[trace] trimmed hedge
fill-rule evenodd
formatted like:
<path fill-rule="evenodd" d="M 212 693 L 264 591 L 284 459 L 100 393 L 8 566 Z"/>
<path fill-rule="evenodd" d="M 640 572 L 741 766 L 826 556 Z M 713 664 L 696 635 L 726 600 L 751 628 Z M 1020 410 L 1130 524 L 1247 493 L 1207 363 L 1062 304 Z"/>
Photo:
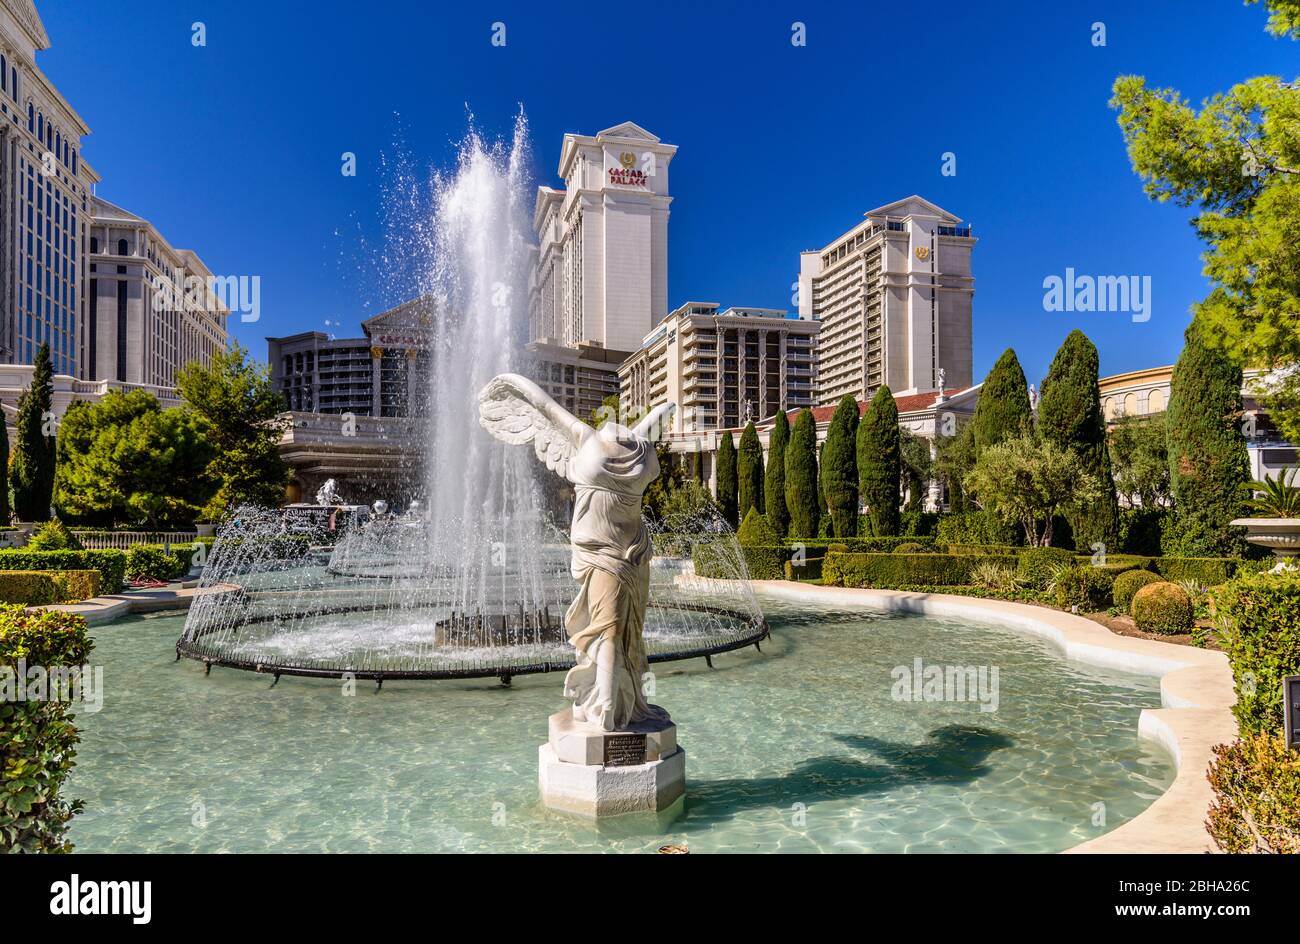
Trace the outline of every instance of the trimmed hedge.
<path fill-rule="evenodd" d="M 1235 558 L 1197 558 L 1160 557 L 1152 559 L 1151 567 L 1168 581 L 1176 583 L 1192 579 L 1202 586 L 1209 587 L 1218 586 L 1227 582 L 1236 574 L 1242 562 Z"/>
<path fill-rule="evenodd" d="M 934 532 L 939 542 L 953 544 L 1016 545 L 1021 541 L 1020 531 L 1016 526 L 1009 524 L 990 512 L 984 511 L 942 515 Z"/>
<path fill-rule="evenodd" d="M 736 569 L 739 563 L 728 542 L 700 542 L 695 545 L 692 555 L 695 572 L 698 576 L 711 578 L 732 579 L 737 578 Z M 779 580 L 785 578 L 785 564 L 793 552 L 789 548 L 778 546 L 751 546 L 741 546 L 740 551 L 750 579 Z"/>
<path fill-rule="evenodd" d="M 1176 634 L 1189 632 L 1194 624 L 1194 608 L 1186 591 L 1178 585 L 1170 582 L 1155 582 L 1139 588 L 1132 598 L 1131 613 L 1139 630 L 1160 634 Z"/>
<path fill-rule="evenodd" d="M 1115 576 L 1104 569 L 1084 564 L 1070 567 L 1056 576 L 1053 589 L 1053 598 L 1058 607 L 1069 609 L 1076 606 L 1082 611 L 1099 611 L 1110 607 Z"/>
<path fill-rule="evenodd" d="M 1059 568 L 1075 564 L 1075 556 L 1073 552 L 1064 548 L 1044 547 L 1042 548 L 1027 548 L 1020 552 L 1017 567 L 1017 576 L 1030 587 L 1040 590 L 1046 589 Z"/>
<path fill-rule="evenodd" d="M 1210 808 L 1207 829 L 1221 850 L 1230 853 L 1281 853 L 1300 854 L 1300 754 L 1286 748 L 1281 737 L 1270 734 L 1254 734 L 1230 744 L 1216 746 L 1208 777 L 1215 794 L 1215 804 Z"/>
<path fill-rule="evenodd" d="M 153 544 L 145 544 L 135 545 L 128 549 L 125 570 L 125 575 L 131 579 L 153 579 L 166 581 L 177 580 L 188 574 L 193 564 L 193 556 L 199 544 L 198 542 L 190 544 L 172 544 L 169 552 L 163 545 Z"/>
<path fill-rule="evenodd" d="M 36 606 L 67 602 L 74 602 L 98 596 L 100 573 L 93 570 L 71 570 L 67 571 L 0 571 L 0 602 L 30 606 Z"/>
<path fill-rule="evenodd" d="M 900 517 L 899 535 L 907 537 L 935 537 L 941 516 L 939 513 L 918 511 L 901 511 Z M 863 521 L 866 516 L 859 516 L 859 534 L 863 533 Z"/>
<path fill-rule="evenodd" d="M 1133 569 L 1120 574 L 1115 578 L 1112 590 L 1113 604 L 1128 613 L 1133 597 L 1140 588 L 1148 584 L 1160 582 L 1161 578 L 1156 574 L 1150 571 L 1141 569 Z"/>
<path fill-rule="evenodd" d="M 791 542 L 802 544 L 810 555 L 817 549 L 825 550 L 840 545 L 853 552 L 869 553 L 890 552 L 902 544 L 915 544 L 928 549 L 943 550 L 943 546 L 932 537 L 920 536 L 886 536 L 876 537 L 823 538 L 814 540 L 802 540 Z"/>
<path fill-rule="evenodd" d="M 1237 700 L 1233 710 L 1242 734 L 1277 734 L 1283 730 L 1282 680 L 1283 676 L 1300 674 L 1300 575 L 1293 573 L 1243 575 L 1212 593 L 1215 612 L 1221 623 L 1220 641 L 1230 661 L 1234 675 Z"/>
<path fill-rule="evenodd" d="M 83 809 L 80 801 L 66 801 L 60 791 L 75 764 L 75 748 L 80 739 L 68 701 L 29 698 L 20 700 L 0 699 L 0 852 L 55 853 L 71 852 L 72 845 L 66 836 L 70 820 Z M 83 618 L 59 611 L 41 610 L 27 611 L 18 606 L 0 606 L 0 670 L 12 681 L 20 670 L 39 665 L 47 669 L 84 666 L 93 648 Z"/>
<path fill-rule="evenodd" d="M 29 551 L 25 549 L 2 549 L 0 553 L 0 571 L 21 570 L 62 571 L 95 569 L 100 575 L 99 593 L 116 593 L 121 591 L 126 567 L 126 552 L 114 549 L 73 551 Z"/>
<path fill-rule="evenodd" d="M 892 553 L 899 554 L 912 554 L 925 552 L 925 547 L 919 543 L 910 541 L 899 544 L 893 549 Z"/>
<path fill-rule="evenodd" d="M 784 579 L 789 580 L 821 580 L 823 576 L 824 557 L 809 557 L 800 562 L 793 559 L 787 560 L 784 564 Z"/>
<path fill-rule="evenodd" d="M 833 552 L 826 555 L 823 565 L 823 581 L 826 585 L 848 587 L 868 587 L 890 589 L 912 585 L 955 586 L 969 584 L 971 571 L 979 557 L 938 554 L 853 553 Z"/>

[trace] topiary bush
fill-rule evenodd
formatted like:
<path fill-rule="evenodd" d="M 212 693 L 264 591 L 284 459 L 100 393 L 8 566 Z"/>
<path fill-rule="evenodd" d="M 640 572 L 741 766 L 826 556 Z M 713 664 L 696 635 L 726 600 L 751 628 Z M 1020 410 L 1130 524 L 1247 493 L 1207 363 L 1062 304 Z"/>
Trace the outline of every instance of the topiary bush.
<path fill-rule="evenodd" d="M 1112 589 L 1112 596 L 1114 605 L 1128 613 L 1133 597 L 1137 591 L 1148 584 L 1161 582 L 1161 577 L 1150 571 L 1135 569 L 1120 574 L 1115 578 Z"/>
<path fill-rule="evenodd" d="M 188 571 L 188 554 L 183 563 L 176 553 L 168 553 L 162 546 L 141 544 L 131 546 L 126 553 L 125 574 L 130 580 L 151 580 L 170 581 L 178 578 Z"/>
<path fill-rule="evenodd" d="M 0 571 L 0 602 L 30 606 L 39 606 L 57 603 L 74 602 L 98 596 L 99 573 L 92 570 L 73 571 Z"/>
<path fill-rule="evenodd" d="M 1074 563 L 1075 559 L 1073 552 L 1063 548 L 1046 547 L 1042 548 L 1027 548 L 1018 554 L 1017 575 L 1023 584 L 1038 590 L 1047 589 L 1057 571 Z"/>
<path fill-rule="evenodd" d="M 0 852 L 63 853 L 73 848 L 66 836 L 71 819 L 83 809 L 80 801 L 65 801 L 60 792 L 75 763 L 75 747 L 80 740 L 69 700 L 27 698 L 20 700 L 0 699 Z M 41 666 L 48 670 L 84 666 L 93 647 L 83 618 L 66 613 L 47 610 L 28 611 L 18 606 L 0 606 L 0 670 L 11 679 L 31 666 Z"/>
<path fill-rule="evenodd" d="M 25 548 L 31 551 L 84 550 L 83 546 L 57 517 L 38 526 L 34 531 Z"/>
<path fill-rule="evenodd" d="M 918 543 L 909 541 L 898 544 L 891 553 L 900 554 L 909 554 L 924 553 L 927 549 Z"/>
<path fill-rule="evenodd" d="M 1215 797 L 1206 826 L 1219 848 L 1227 853 L 1281 853 L 1300 854 L 1300 754 L 1286 748 L 1281 737 L 1271 734 L 1251 734 L 1229 745 L 1216 745 L 1208 775 Z"/>
<path fill-rule="evenodd" d="M 751 506 L 737 532 L 737 539 L 742 546 L 776 546 L 781 543 L 780 539 L 764 514 L 757 509 Z"/>
<path fill-rule="evenodd" d="M 1077 606 L 1080 611 L 1093 612 L 1103 610 L 1111 605 L 1114 576 L 1105 569 L 1083 564 L 1064 568 L 1055 575 L 1052 588 L 1053 598 L 1058 607 L 1069 610 Z"/>
<path fill-rule="evenodd" d="M 1218 586 L 1225 583 L 1235 575 L 1241 562 L 1235 558 L 1199 558 L 1159 557 L 1152 560 L 1152 568 L 1168 581 L 1177 583 L 1187 580 L 1195 581 L 1199 585 L 1209 587 Z"/>
<path fill-rule="evenodd" d="M 122 588 L 126 565 L 126 552 L 114 549 L 71 551 L 30 551 L 26 548 L 0 550 L 0 571 L 11 570 L 54 570 L 61 571 L 94 569 L 100 573 L 100 593 L 119 593 Z"/>
<path fill-rule="evenodd" d="M 1210 593 L 1218 620 L 1220 642 L 1230 661 L 1234 676 L 1237 700 L 1233 710 L 1242 734 L 1277 734 L 1283 727 L 1282 677 L 1300 674 L 1300 573 L 1257 573 L 1239 577 Z"/>
<path fill-rule="evenodd" d="M 979 558 L 940 554 L 854 553 L 831 552 L 826 555 L 823 565 L 823 581 L 826 585 L 849 587 L 893 588 L 926 585 L 940 586 L 969 584 L 973 565 Z"/>
<path fill-rule="evenodd" d="M 1149 584 L 1138 589 L 1131 600 L 1131 613 L 1139 630 L 1159 634 L 1176 634 L 1189 632 L 1193 628 L 1194 614 L 1192 602 L 1186 591 L 1176 584 L 1163 581 Z"/>

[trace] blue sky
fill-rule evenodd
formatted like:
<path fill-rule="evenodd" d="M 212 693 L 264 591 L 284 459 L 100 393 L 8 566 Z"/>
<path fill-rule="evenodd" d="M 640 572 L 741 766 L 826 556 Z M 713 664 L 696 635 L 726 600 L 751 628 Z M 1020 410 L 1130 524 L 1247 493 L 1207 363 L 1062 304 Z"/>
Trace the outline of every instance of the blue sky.
<path fill-rule="evenodd" d="M 419 165 L 449 165 L 470 110 L 487 133 L 506 134 L 521 103 L 530 120 L 539 182 L 553 183 L 560 137 L 632 120 L 681 148 L 673 163 L 669 299 L 788 308 L 800 250 L 820 247 L 879 205 L 915 191 L 969 221 L 975 228 L 975 374 L 979 379 L 1006 346 L 1015 346 L 1031 380 L 1040 379 L 1066 332 L 1081 327 L 1099 346 L 1104 374 L 1174 361 L 1192 302 L 1205 293 L 1198 243 L 1181 208 L 1149 202 L 1131 171 L 1108 99 L 1116 75 L 1137 72 L 1196 101 L 1252 75 L 1300 76 L 1300 44 L 1265 35 L 1265 11 L 1225 0 L 1151 2 L 865 3 L 599 3 L 583 18 L 554 5 L 409 2 L 187 2 L 144 0 L 114 4 L 46 1 L 37 4 L 53 43 L 39 63 L 92 128 L 83 153 L 103 177 L 98 194 L 154 222 L 174 246 L 195 249 L 216 273 L 262 276 L 262 320 L 230 326 L 240 342 L 265 359 L 265 337 L 314 329 L 355 336 L 361 319 L 383 309 L 396 290 L 365 247 L 380 241 L 382 170 L 399 141 Z M 1135 324 L 1124 314 L 1045 313 L 1042 280 L 1069 267 L 1082 274 L 1150 275 L 1153 298 L 1151 321 Z M 339 174 L 344 150 L 359 156 L 355 179 Z M 506 23 L 506 47 L 490 45 L 493 21 Z M 195 20 L 207 25 L 207 47 L 190 44 Z M 941 154 L 956 154 L 957 176 L 941 176 Z M 1107 46 L 1093 47 L 1091 23 L 1105 23 Z M 789 42 L 794 21 L 806 24 L 807 46 Z"/>

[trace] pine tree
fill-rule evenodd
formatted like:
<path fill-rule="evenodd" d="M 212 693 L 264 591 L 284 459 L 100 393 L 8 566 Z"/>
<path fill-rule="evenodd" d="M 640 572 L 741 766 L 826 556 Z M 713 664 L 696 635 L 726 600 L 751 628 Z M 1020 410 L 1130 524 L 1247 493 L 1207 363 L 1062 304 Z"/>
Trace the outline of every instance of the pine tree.
<path fill-rule="evenodd" d="M 821 464 L 821 485 L 836 537 L 856 537 L 859 500 L 857 464 L 855 450 L 859 417 L 857 400 L 847 393 L 837 404 L 828 428 Z"/>
<path fill-rule="evenodd" d="M 785 457 L 785 501 L 790 518 L 789 537 L 795 539 L 815 539 L 818 535 L 820 514 L 818 492 L 818 476 L 816 458 L 816 429 L 812 411 L 805 407 L 800 411 L 791 434 Z"/>
<path fill-rule="evenodd" d="M 1242 430 L 1242 371 L 1219 352 L 1206 346 L 1200 337 L 1200 326 L 1195 321 L 1185 332 L 1185 345 L 1174 369 L 1167 415 L 1167 447 L 1175 515 L 1174 526 L 1164 534 L 1165 553 L 1192 556 L 1223 556 L 1240 554 L 1246 547 L 1239 530 L 1230 526 L 1232 520 L 1245 514 L 1246 483 L 1250 480 L 1248 455 Z"/>
<path fill-rule="evenodd" d="M 722 431 L 716 458 L 716 499 L 725 520 L 734 528 L 738 526 L 738 488 L 737 455 L 730 431 Z"/>
<path fill-rule="evenodd" d="M 785 456 L 790 433 L 789 423 L 785 411 L 777 411 L 773 428 L 769 436 L 769 448 L 764 489 L 766 515 L 775 533 L 782 538 L 787 534 L 790 526 L 790 517 L 785 500 Z"/>
<path fill-rule="evenodd" d="M 1099 543 L 1112 550 L 1118 547 L 1118 507 L 1098 390 L 1099 360 L 1097 349 L 1083 333 L 1076 329 L 1069 334 L 1058 351 L 1043 382 L 1037 415 L 1037 428 L 1042 437 L 1063 449 L 1074 449 L 1085 470 L 1095 476 L 1102 489 L 1101 498 L 1066 517 L 1077 549 L 1084 552 Z"/>
<path fill-rule="evenodd" d="M 858 429 L 856 444 L 861 493 L 873 536 L 898 536 L 900 521 L 900 494 L 902 466 L 902 444 L 896 403 L 888 386 L 882 386 L 877 391 Z"/>
<path fill-rule="evenodd" d="M 1025 376 L 1014 350 L 1007 348 L 990 371 L 980 389 L 976 408 L 972 422 L 975 449 L 976 453 L 990 446 L 1019 435 L 1033 423 Z"/>
<path fill-rule="evenodd" d="M 764 471 L 762 447 L 754 424 L 751 420 L 742 432 L 738 455 L 738 516 L 743 521 L 751 508 L 756 509 L 760 515 L 765 512 Z"/>
<path fill-rule="evenodd" d="M 31 384 L 19 399 L 16 427 L 18 439 L 10 471 L 14 497 L 14 510 L 20 520 L 29 521 L 49 520 L 55 473 L 54 437 L 45 435 L 46 424 L 52 415 L 52 364 L 47 344 L 42 344 L 36 357 Z"/>

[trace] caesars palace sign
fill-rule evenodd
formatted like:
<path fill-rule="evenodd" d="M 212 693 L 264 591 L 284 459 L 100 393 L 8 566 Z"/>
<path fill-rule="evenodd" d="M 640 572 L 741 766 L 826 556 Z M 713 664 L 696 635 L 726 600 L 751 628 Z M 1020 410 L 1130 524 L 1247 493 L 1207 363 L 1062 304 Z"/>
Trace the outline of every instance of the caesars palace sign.
<path fill-rule="evenodd" d="M 625 151 L 619 154 L 619 161 L 621 166 L 608 168 L 609 183 L 617 185 L 648 187 L 649 175 L 643 171 L 635 168 L 636 158 L 634 153 Z"/>

